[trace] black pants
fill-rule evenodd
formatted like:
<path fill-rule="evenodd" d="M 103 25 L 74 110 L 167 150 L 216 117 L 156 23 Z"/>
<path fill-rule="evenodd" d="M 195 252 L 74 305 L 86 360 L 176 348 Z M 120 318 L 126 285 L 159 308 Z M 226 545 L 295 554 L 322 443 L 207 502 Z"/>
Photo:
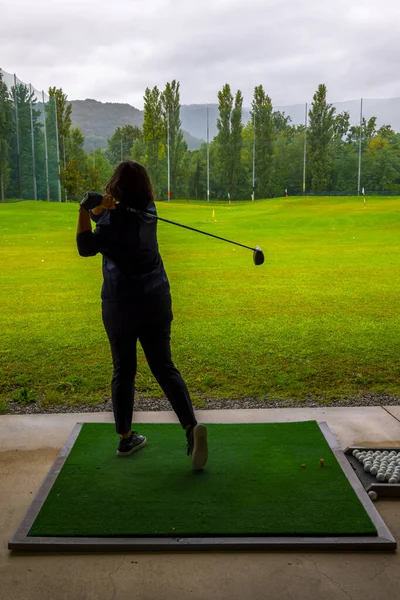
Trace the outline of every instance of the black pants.
<path fill-rule="evenodd" d="M 110 342 L 114 371 L 111 385 L 113 409 L 117 434 L 125 434 L 131 430 L 134 401 L 134 382 L 136 374 L 137 362 L 136 346 L 139 339 L 151 371 L 170 402 L 182 426 L 193 425 L 197 423 L 187 387 L 181 375 L 172 362 L 170 344 L 171 322 L 157 323 L 140 323 L 138 316 L 133 314 L 131 306 L 111 302 L 103 301 L 102 310 L 103 322 Z"/>

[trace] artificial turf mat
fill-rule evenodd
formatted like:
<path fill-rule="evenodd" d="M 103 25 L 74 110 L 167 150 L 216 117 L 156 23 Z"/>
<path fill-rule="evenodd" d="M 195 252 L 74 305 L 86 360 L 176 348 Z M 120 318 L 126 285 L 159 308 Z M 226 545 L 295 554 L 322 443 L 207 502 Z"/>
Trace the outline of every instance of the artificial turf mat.
<path fill-rule="evenodd" d="M 117 438 L 113 424 L 84 424 L 74 445 L 30 531 L 29 536 L 123 536 L 292 535 L 330 536 L 335 535 L 374 535 L 377 531 L 357 497 L 315 421 L 297 423 L 261 424 L 208 424 L 210 457 L 204 472 L 194 472 L 185 451 L 185 436 L 179 424 L 140 424 L 139 431 L 148 437 L 147 446 L 129 457 L 116 457 Z M 324 458 L 325 466 L 320 468 L 320 458 Z"/>

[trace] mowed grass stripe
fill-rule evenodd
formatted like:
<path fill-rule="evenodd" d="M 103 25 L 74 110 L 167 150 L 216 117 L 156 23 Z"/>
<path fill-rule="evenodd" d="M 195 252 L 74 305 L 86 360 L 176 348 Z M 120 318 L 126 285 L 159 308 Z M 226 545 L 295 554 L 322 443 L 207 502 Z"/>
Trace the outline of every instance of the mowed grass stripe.
<path fill-rule="evenodd" d="M 376 534 L 376 530 L 315 422 L 300 423 L 208 425 L 210 454 L 207 468 L 202 472 L 194 472 L 184 450 L 184 433 L 178 424 L 140 424 L 140 431 L 148 437 L 148 446 L 129 457 L 121 458 L 115 456 L 117 438 L 112 424 L 84 424 L 75 444 L 29 534 L 39 536 L 218 535 L 317 535 Z M 325 466 L 320 468 L 320 458 L 324 458 Z"/>
<path fill-rule="evenodd" d="M 369 391 L 385 392 L 396 395 L 400 391 L 398 283 L 400 279 L 399 198 L 368 198 L 366 210 L 358 198 L 307 198 L 209 206 L 182 202 L 158 203 L 159 215 L 249 245 L 261 245 L 267 258 L 263 266 L 254 267 L 250 251 L 160 222 L 158 228 L 160 249 L 171 284 L 175 319 L 172 334 L 173 357 L 199 407 L 204 396 L 234 398 L 250 396 L 299 399 L 322 393 L 327 399 Z M 3 411 L 15 390 L 22 387 L 35 390 L 45 407 L 55 403 L 95 403 L 110 395 L 112 369 L 110 352 L 100 313 L 101 257 L 79 258 L 75 243 L 77 208 L 75 204 L 23 202 L 0 206 L 0 258 L 2 265 L 0 393 Z M 136 390 L 146 396 L 162 396 L 140 349 Z"/>

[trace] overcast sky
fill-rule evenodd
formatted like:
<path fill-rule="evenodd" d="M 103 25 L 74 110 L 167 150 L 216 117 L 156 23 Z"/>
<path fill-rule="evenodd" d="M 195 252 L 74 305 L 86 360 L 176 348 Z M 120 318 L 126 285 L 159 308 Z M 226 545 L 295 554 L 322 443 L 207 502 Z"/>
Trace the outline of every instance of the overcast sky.
<path fill-rule="evenodd" d="M 181 84 L 181 103 L 216 103 L 218 90 L 229 82 L 233 90 L 242 89 L 245 106 L 250 105 L 255 85 L 263 84 L 275 105 L 287 105 L 310 101 L 319 82 L 327 83 L 329 102 L 360 98 L 400 97 L 400 0 L 96 0 L 0 0 L 0 67 L 39 89 L 47 90 L 50 85 L 63 88 L 70 100 L 92 98 L 103 101 L 126 102 L 143 109 L 143 93 L 146 87 L 163 86 L 167 80 L 177 79 Z"/>

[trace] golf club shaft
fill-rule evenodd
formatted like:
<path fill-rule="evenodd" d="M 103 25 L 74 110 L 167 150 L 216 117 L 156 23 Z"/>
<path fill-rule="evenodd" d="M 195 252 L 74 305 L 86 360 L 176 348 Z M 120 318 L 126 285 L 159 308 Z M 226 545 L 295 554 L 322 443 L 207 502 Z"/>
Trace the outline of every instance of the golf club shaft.
<path fill-rule="evenodd" d="M 250 247 L 219 236 L 202 231 L 191 227 L 174 222 L 160 217 L 144 211 L 134 211 L 136 212 L 140 212 L 146 215 L 157 219 L 167 223 L 171 224 L 193 231 L 224 241 L 239 246 L 255 251 L 258 249 Z"/>

